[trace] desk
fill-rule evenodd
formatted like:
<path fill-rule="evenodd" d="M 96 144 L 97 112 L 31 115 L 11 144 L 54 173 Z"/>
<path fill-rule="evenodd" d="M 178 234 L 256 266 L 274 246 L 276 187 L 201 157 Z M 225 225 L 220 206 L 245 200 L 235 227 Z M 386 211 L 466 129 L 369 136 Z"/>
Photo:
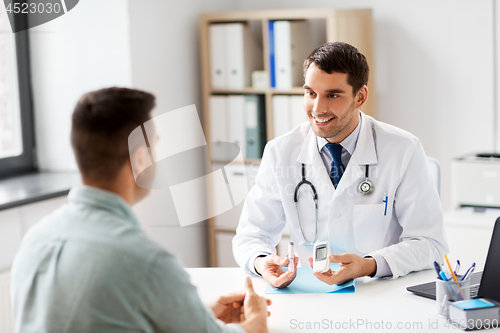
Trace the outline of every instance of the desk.
<path fill-rule="evenodd" d="M 437 316 L 435 301 L 414 295 L 406 290 L 406 287 L 435 280 L 436 276 L 434 269 L 413 273 L 395 280 L 364 278 L 357 279 L 355 294 L 263 295 L 267 283 L 261 278 L 252 278 L 256 292 L 272 300 L 273 304 L 268 308 L 272 316 L 267 320 L 271 332 L 327 332 L 342 331 L 365 332 L 446 332 L 450 331 L 463 332 L 462 330 L 445 327 L 446 320 Z M 450 247 L 450 260 L 460 259 L 463 267 L 467 268 L 474 260 L 477 264 L 478 271 L 483 269 L 490 241 L 494 219 L 488 217 L 486 222 L 476 227 L 466 226 L 459 223 L 448 223 L 445 227 Z M 205 302 L 228 292 L 243 290 L 245 274 L 241 268 L 187 268 L 193 283 L 197 286 L 200 297 Z M 309 323 L 313 326 L 315 322 L 326 323 L 326 328 L 299 329 L 299 322 L 302 328 Z"/>
<path fill-rule="evenodd" d="M 365 332 L 440 332 L 455 331 L 459 332 L 462 330 L 445 327 L 445 319 L 437 317 L 435 301 L 414 295 L 405 290 L 407 286 L 428 282 L 435 279 L 435 273 L 432 269 L 413 273 L 395 280 L 363 278 L 358 279 L 355 294 L 328 294 L 264 295 L 273 301 L 269 309 L 271 316 L 268 320 L 269 333 L 288 332 L 327 332 L 342 331 Z M 198 292 L 201 298 L 205 302 L 223 294 L 233 291 L 239 291 L 243 289 L 245 274 L 240 268 L 187 268 L 193 282 L 198 288 Z M 266 283 L 262 278 L 256 277 L 252 279 L 255 291 L 263 296 Z M 314 322 L 318 322 L 316 329 L 299 329 L 309 323 L 314 326 Z M 325 328 L 318 325 L 327 323 Z M 403 328 L 398 330 L 398 324 Z M 500 331 L 496 329 L 491 331 Z"/>

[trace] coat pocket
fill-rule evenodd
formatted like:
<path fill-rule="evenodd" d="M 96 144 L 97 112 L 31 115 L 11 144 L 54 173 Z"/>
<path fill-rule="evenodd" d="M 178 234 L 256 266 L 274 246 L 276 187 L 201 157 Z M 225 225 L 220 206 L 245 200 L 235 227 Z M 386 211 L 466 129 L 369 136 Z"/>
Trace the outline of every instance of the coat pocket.
<path fill-rule="evenodd" d="M 353 229 L 355 246 L 358 251 L 364 254 L 383 248 L 389 232 L 390 216 L 384 214 L 386 205 L 384 203 L 380 204 L 360 205 L 353 205 Z"/>

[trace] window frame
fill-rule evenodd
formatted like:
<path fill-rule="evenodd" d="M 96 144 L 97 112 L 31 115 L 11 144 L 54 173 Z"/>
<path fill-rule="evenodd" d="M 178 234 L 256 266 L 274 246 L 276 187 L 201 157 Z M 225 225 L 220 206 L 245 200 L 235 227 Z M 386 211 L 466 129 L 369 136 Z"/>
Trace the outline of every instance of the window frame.
<path fill-rule="evenodd" d="M 20 102 L 20 111 L 22 146 L 23 150 L 21 155 L 10 157 L 0 158 L 0 179 L 20 174 L 37 171 L 35 136 L 34 133 L 34 123 L 31 80 L 31 76 L 29 50 L 29 40 L 27 19 L 27 15 L 14 15 L 16 28 L 20 26 L 26 29 L 15 33 L 16 56 L 18 76 L 18 86 Z"/>

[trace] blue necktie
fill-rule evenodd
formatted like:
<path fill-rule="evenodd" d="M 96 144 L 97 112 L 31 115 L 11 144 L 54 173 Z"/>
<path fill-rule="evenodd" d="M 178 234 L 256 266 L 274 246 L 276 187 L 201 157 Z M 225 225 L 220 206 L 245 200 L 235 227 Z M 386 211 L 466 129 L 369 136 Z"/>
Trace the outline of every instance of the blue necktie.
<path fill-rule="evenodd" d="M 344 167 L 341 160 L 342 146 L 339 144 L 327 143 L 326 146 L 327 148 L 330 152 L 332 156 L 333 160 L 330 173 L 330 177 L 335 188 L 337 188 L 338 184 L 339 183 L 344 171 Z"/>

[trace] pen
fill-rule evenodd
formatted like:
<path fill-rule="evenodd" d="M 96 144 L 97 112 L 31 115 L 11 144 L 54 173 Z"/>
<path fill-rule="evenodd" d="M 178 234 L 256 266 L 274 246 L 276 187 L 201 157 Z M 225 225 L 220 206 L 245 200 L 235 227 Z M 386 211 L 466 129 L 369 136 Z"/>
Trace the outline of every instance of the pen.
<path fill-rule="evenodd" d="M 470 276 L 473 272 L 475 268 L 476 264 L 474 262 L 469 269 L 468 269 L 464 275 L 461 280 L 463 281 L 468 278 L 470 277 Z"/>
<path fill-rule="evenodd" d="M 441 270 L 439 263 L 438 264 L 435 260 L 434 262 L 434 267 L 438 276 L 439 279 L 442 279 L 440 274 Z"/>
<path fill-rule="evenodd" d="M 455 275 L 458 275 L 458 272 L 460 268 L 460 262 L 458 259 L 457 261 L 454 268 Z"/>
<path fill-rule="evenodd" d="M 387 192 L 384 192 L 385 200 L 382 201 L 385 202 L 385 207 L 384 216 L 386 216 L 387 211 L 387 207 L 388 199 Z"/>

